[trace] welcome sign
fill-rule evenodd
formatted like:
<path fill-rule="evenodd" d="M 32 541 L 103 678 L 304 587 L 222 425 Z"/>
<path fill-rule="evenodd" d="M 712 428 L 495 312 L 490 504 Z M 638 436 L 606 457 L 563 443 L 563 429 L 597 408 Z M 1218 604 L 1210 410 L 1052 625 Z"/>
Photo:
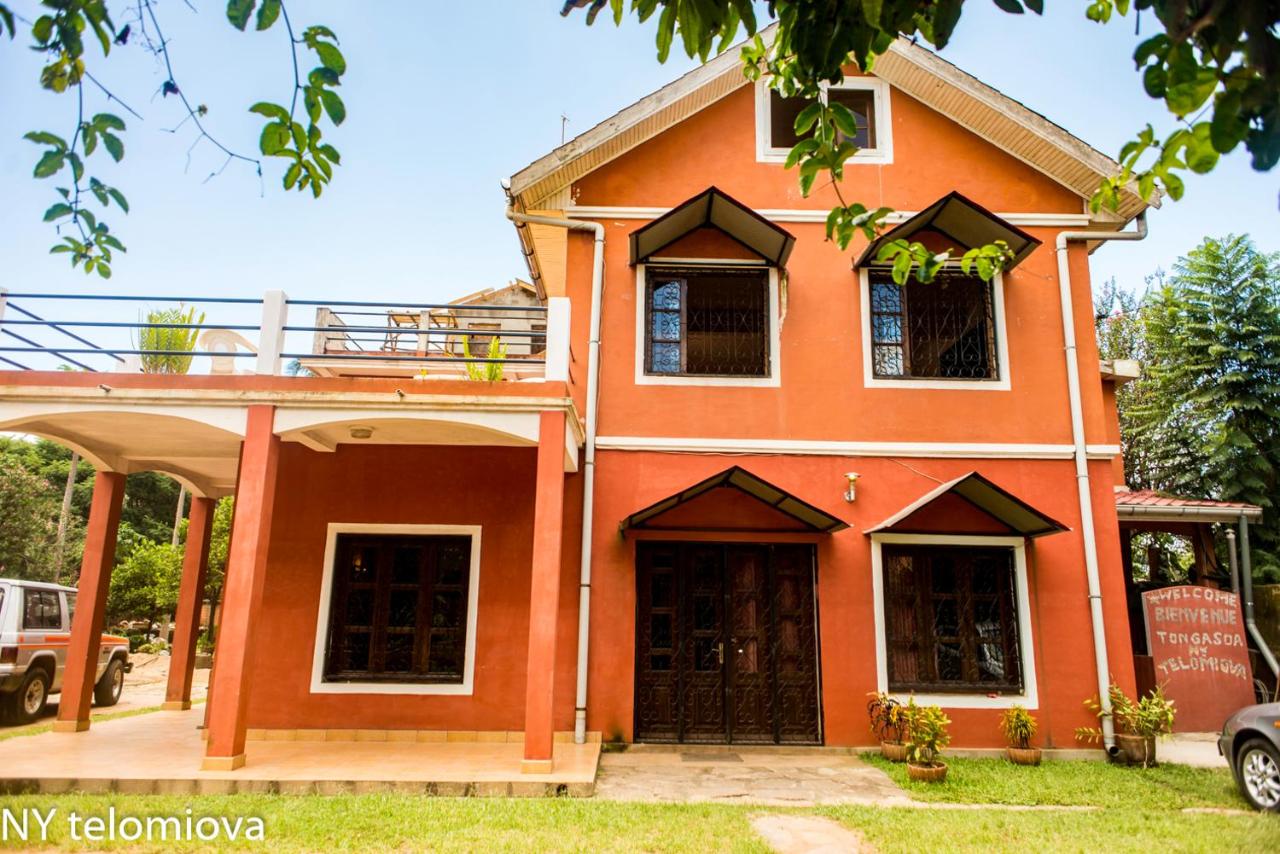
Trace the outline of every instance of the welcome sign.
<path fill-rule="evenodd" d="M 1175 730 L 1183 732 L 1219 731 L 1227 717 L 1240 708 L 1254 703 L 1252 679 L 1238 595 L 1232 592 L 1197 586 L 1185 585 L 1147 591 L 1142 594 L 1148 649 L 1154 663 L 1156 682 L 1164 687 L 1165 695 L 1176 703 Z"/>

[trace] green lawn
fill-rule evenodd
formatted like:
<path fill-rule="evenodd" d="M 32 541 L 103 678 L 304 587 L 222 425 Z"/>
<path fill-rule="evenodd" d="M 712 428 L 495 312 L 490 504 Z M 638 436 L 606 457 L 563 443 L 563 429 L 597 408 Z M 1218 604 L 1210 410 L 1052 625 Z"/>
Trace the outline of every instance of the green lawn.
<path fill-rule="evenodd" d="M 847 808 L 815 809 L 859 831 L 883 854 L 898 852 L 956 851 L 1061 852 L 1211 852 L 1280 850 L 1280 818 L 1268 815 L 1245 815 L 1187 814 L 1175 811 L 1106 810 L 1093 812 L 1065 811 L 964 810 Z"/>
<path fill-rule="evenodd" d="M 1247 805 L 1238 793 L 1228 769 L 1208 769 L 1168 764 L 1146 769 L 1119 766 L 1099 761 L 1047 761 L 1036 767 L 1015 766 L 1002 759 L 970 759 L 947 757 L 948 775 L 945 785 L 909 782 L 904 764 L 890 762 L 877 755 L 868 755 L 863 758 L 886 772 L 915 799 L 933 802 L 1038 805 L 1089 805 L 1109 808 L 1178 809 L 1189 807 L 1221 807 L 1247 809 Z"/>
<path fill-rule="evenodd" d="M 389 794 L 329 797 L 253 795 L 184 797 L 174 796 L 40 796 L 5 798 L 5 808 L 57 806 L 60 816 L 74 810 L 82 815 L 105 815 L 111 805 L 122 815 L 182 815 L 189 806 L 199 815 L 260 816 L 265 822 L 267 842 L 225 846 L 276 852 L 428 850 L 470 852 L 580 851 L 761 852 L 769 850 L 748 826 L 750 811 L 740 807 L 709 805 L 650 805 L 570 799 L 451 799 Z M 154 851 L 207 849 L 208 843 L 133 845 L 82 842 L 78 846 L 68 838 L 66 821 L 56 817 L 48 847 L 60 849 Z M 11 847 L 30 847 L 10 842 Z"/>

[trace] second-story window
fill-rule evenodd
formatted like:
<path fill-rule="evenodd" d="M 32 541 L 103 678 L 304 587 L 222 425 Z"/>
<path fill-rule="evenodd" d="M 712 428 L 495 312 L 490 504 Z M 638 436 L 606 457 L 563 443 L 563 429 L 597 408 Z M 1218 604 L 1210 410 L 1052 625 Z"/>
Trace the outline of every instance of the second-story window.
<path fill-rule="evenodd" d="M 930 283 L 909 282 L 901 287 L 894 283 L 888 271 L 874 270 L 870 272 L 871 345 L 872 371 L 874 378 L 892 379 L 997 380 L 999 376 L 992 284 L 978 278 L 945 271 Z"/>
<path fill-rule="evenodd" d="M 851 142 L 859 149 L 852 163 L 892 163 L 891 124 L 888 87 L 877 78 L 852 76 L 847 78 L 839 85 L 823 87 L 819 98 L 828 103 L 838 103 L 848 108 L 855 117 L 858 132 L 852 137 L 840 137 Z M 762 162 L 784 163 L 790 151 L 803 137 L 795 132 L 795 120 L 809 102 L 802 98 L 787 98 L 763 84 L 757 84 L 757 159 Z"/>
<path fill-rule="evenodd" d="M 645 374 L 661 376 L 765 377 L 769 375 L 769 291 L 767 271 L 714 269 L 656 270 L 649 271 L 646 289 L 645 344 Z"/>

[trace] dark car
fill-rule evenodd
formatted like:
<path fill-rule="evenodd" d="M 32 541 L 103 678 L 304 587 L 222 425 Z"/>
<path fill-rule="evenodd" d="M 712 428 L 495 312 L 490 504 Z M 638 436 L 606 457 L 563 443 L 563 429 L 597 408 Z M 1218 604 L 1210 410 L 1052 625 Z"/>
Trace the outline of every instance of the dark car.
<path fill-rule="evenodd" d="M 1245 707 L 1228 718 L 1218 741 L 1219 751 L 1228 761 L 1242 794 L 1256 809 L 1280 813 L 1280 702 Z"/>

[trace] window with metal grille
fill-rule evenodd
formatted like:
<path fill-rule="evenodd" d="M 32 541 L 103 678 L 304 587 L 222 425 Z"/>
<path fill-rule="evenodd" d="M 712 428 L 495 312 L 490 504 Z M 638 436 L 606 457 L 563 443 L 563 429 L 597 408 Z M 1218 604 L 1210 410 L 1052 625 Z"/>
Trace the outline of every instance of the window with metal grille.
<path fill-rule="evenodd" d="M 1018 626 L 1012 549 L 945 546 L 884 545 L 883 551 L 886 641 L 889 689 L 893 691 L 918 691 L 964 693 L 1005 691 L 1020 694 L 1023 684 L 1018 642 Z"/>
<path fill-rule="evenodd" d="M 932 379 L 999 380 L 999 366 L 996 347 L 992 283 L 944 269 L 930 284 L 911 281 L 901 287 L 894 283 L 888 271 L 872 270 L 869 274 L 873 375 L 878 378 L 905 379 Z"/>
<path fill-rule="evenodd" d="M 463 682 L 470 568 L 471 538 L 448 536 L 362 535 L 338 535 L 325 666 L 325 682 L 370 681 L 435 683 L 459 683 Z"/>
<path fill-rule="evenodd" d="M 761 377 L 769 375 L 769 288 L 767 271 L 709 268 L 692 270 L 649 270 L 646 292 L 646 374 L 666 376 L 706 376 Z"/>

